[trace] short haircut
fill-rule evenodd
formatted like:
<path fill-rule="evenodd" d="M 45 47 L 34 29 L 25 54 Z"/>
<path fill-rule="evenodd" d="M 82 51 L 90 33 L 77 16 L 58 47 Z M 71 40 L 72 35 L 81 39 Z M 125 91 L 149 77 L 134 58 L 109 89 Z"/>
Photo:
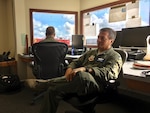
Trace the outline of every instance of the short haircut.
<path fill-rule="evenodd" d="M 55 30 L 53 26 L 49 26 L 48 28 L 47 26 L 46 32 L 46 36 L 49 36 L 55 34 Z"/>
<path fill-rule="evenodd" d="M 116 31 L 112 30 L 114 29 L 108 28 L 104 28 L 100 29 L 100 33 L 102 31 L 103 32 L 108 32 L 109 33 L 109 37 L 110 39 L 114 39 L 115 41 L 116 37 Z"/>

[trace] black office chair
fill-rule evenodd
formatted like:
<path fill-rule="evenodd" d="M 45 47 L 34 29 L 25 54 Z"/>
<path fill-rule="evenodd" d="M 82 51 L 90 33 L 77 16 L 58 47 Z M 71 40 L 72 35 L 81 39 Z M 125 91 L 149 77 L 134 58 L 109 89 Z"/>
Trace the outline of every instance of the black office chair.
<path fill-rule="evenodd" d="M 68 48 L 67 44 L 59 42 L 40 42 L 42 43 L 37 43 L 33 44 L 32 49 L 32 51 L 34 56 L 34 60 L 33 73 L 37 79 L 42 79 L 44 80 L 53 78 L 64 75 L 65 70 L 64 69 L 65 57 L 68 50 Z M 31 104 L 35 104 L 34 103 L 37 99 L 43 95 L 43 92 L 39 95 L 32 99 L 32 100 Z"/>
<path fill-rule="evenodd" d="M 82 96 L 72 95 L 66 98 L 65 97 L 65 101 L 69 103 L 76 108 L 82 112 L 66 111 L 66 113 L 95 113 L 94 108 L 97 103 L 103 103 L 108 102 L 115 98 L 116 97 L 118 93 L 117 92 L 117 88 L 120 84 L 119 80 L 122 75 L 123 77 L 123 71 L 121 67 L 121 71 L 120 71 L 118 79 L 113 80 L 109 80 L 109 81 L 104 83 L 103 86 L 104 84 L 104 92 L 100 93 L 92 94 L 93 95 Z M 115 49 L 115 51 L 116 51 L 121 55 L 123 63 L 127 60 L 127 52 L 126 52 L 123 50 L 119 49 Z"/>

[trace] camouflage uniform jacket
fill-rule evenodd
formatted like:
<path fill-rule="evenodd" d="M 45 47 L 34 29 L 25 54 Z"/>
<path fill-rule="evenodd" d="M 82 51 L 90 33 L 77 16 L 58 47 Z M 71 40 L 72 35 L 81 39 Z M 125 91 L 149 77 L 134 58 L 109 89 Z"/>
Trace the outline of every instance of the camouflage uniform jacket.
<path fill-rule="evenodd" d="M 75 68 L 81 67 L 92 68 L 94 72 L 92 75 L 94 76 L 94 78 L 102 79 L 108 81 L 110 79 L 114 79 L 118 78 L 118 75 L 121 69 L 122 65 L 122 60 L 120 54 L 117 52 L 112 48 L 109 48 L 111 49 L 105 51 L 102 53 L 98 55 L 98 49 L 92 50 L 89 51 L 84 54 L 78 59 L 72 62 L 68 67 L 70 67 L 74 69 Z"/>
<path fill-rule="evenodd" d="M 40 43 L 45 42 L 56 42 L 58 41 L 53 38 L 49 36 L 50 37 L 45 38 L 44 40 L 40 41 Z"/>

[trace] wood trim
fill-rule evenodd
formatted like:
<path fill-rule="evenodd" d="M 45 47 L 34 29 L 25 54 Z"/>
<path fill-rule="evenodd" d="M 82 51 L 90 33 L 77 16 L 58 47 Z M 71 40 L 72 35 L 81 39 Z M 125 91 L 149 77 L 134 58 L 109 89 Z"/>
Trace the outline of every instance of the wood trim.
<path fill-rule="evenodd" d="M 67 11 L 57 10 L 53 10 L 39 9 L 29 9 L 30 15 L 30 33 L 31 39 L 30 37 L 31 40 L 30 41 L 32 46 L 33 42 L 33 21 L 32 23 L 33 18 L 32 13 L 35 12 L 42 12 L 53 13 L 66 14 L 74 14 L 75 16 L 75 34 L 78 34 L 78 12 L 76 11 Z"/>
<path fill-rule="evenodd" d="M 150 86 L 149 88 L 150 84 L 150 83 L 145 82 L 141 81 L 134 80 L 130 79 L 125 79 L 127 84 L 128 88 L 139 91 L 146 93 L 149 93 L 150 95 Z"/>
<path fill-rule="evenodd" d="M 17 61 L 13 60 L 14 61 L 8 61 L 0 62 L 0 67 L 4 67 L 15 66 L 17 65 Z"/>
<path fill-rule="evenodd" d="M 13 67 L 15 71 L 15 74 L 17 74 L 17 61 L 15 60 L 11 60 L 13 61 L 8 61 L 0 62 L 0 66 L 1 68 L 8 67 Z M 12 73 L 10 72 L 9 72 L 10 74 Z"/>

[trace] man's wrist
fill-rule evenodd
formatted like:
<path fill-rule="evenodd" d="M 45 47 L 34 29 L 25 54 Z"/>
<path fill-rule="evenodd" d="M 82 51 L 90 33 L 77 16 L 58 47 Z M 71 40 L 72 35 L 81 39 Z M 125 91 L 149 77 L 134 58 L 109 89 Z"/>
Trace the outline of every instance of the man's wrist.
<path fill-rule="evenodd" d="M 89 73 L 93 74 L 93 69 L 88 67 L 85 67 L 85 72 L 89 72 Z"/>
<path fill-rule="evenodd" d="M 87 67 L 85 67 L 85 71 L 88 72 L 89 70 L 89 68 Z"/>

